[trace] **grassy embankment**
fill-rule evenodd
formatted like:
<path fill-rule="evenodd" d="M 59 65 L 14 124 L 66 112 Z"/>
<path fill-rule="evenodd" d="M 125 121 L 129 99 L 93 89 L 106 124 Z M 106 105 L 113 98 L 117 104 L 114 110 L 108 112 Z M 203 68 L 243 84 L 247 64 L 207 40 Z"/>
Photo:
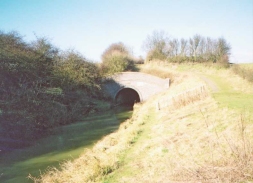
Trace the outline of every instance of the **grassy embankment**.
<path fill-rule="evenodd" d="M 252 108 L 253 104 L 253 84 L 241 78 L 230 70 L 197 65 L 166 65 L 156 66 L 145 65 L 140 71 L 151 73 L 165 77 L 170 76 L 173 82 L 169 90 L 156 96 L 143 104 L 136 105 L 132 118 L 121 125 L 118 131 L 107 136 L 95 145 L 93 149 L 87 150 L 76 160 L 63 163 L 61 171 L 54 169 L 50 170 L 39 179 L 34 182 L 66 182 L 70 183 L 87 182 L 101 182 L 105 183 L 118 182 L 212 182 L 253 182 L 253 136 L 252 132 L 253 128 Z M 198 86 L 206 85 L 210 85 L 210 90 L 202 89 L 200 90 Z M 157 102 L 165 104 L 159 111 L 157 107 Z M 211 90 L 214 85 L 216 90 Z"/>

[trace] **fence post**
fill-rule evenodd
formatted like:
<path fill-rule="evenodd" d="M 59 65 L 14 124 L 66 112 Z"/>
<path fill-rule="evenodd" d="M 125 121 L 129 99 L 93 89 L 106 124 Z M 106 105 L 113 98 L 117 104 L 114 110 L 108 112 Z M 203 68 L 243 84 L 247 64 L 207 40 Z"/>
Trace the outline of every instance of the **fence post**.
<path fill-rule="evenodd" d="M 160 105 L 158 100 L 157 105 L 157 110 L 160 110 Z"/>

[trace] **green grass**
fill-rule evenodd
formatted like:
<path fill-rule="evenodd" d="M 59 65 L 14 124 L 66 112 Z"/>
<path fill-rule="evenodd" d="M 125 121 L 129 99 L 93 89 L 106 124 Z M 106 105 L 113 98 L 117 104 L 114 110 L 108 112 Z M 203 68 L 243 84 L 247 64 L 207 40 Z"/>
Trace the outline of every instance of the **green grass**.
<path fill-rule="evenodd" d="M 253 94 L 236 93 L 232 93 L 222 92 L 221 93 L 217 93 L 213 94 L 213 95 L 215 99 L 221 106 L 222 107 L 228 107 L 234 109 L 236 109 L 244 111 L 246 110 L 253 111 Z"/>
<path fill-rule="evenodd" d="M 53 167 L 59 168 L 61 163 L 70 160 L 77 158 L 83 153 L 85 148 L 91 148 L 94 144 L 96 142 L 104 136 L 118 129 L 121 122 L 124 121 L 132 115 L 132 111 L 128 108 L 118 108 L 116 115 L 111 111 L 104 112 L 91 115 L 83 119 L 82 121 L 72 124 L 56 128 L 52 130 L 52 134 L 45 137 L 37 140 L 35 145 L 30 147 L 25 148 L 21 150 L 17 150 L 4 155 L 0 156 L 0 182 L 9 183 L 18 183 L 16 182 L 24 183 L 33 182 L 27 179 L 28 173 L 34 176 L 38 176 L 42 173 L 45 172 L 48 166 Z"/>
<path fill-rule="evenodd" d="M 143 123 L 139 124 L 142 126 L 141 130 L 138 130 L 135 137 L 133 139 L 134 143 L 133 141 L 131 148 L 127 149 L 121 157 L 120 161 L 121 166 L 124 168 L 120 168 L 116 170 L 112 173 L 107 176 L 103 181 L 103 183 L 107 183 L 118 182 L 123 177 L 131 177 L 139 173 L 137 172 L 139 171 L 132 171 L 131 162 L 134 162 L 136 156 L 135 152 L 137 148 L 138 149 L 145 143 L 146 139 L 150 139 L 149 135 L 151 131 L 152 126 L 156 123 L 156 116 L 154 108 L 152 108 L 144 118 Z M 143 152 L 145 152 L 145 149 L 142 149 Z"/>
<path fill-rule="evenodd" d="M 221 107 L 226 107 L 242 111 L 249 110 L 249 111 L 253 111 L 253 87 L 252 89 L 252 93 L 250 94 L 234 90 L 231 84 L 224 79 L 219 76 L 211 75 L 206 75 L 206 77 L 207 77 L 216 83 L 219 89 L 218 92 L 214 92 L 213 95 L 213 96 L 218 103 Z"/>
<path fill-rule="evenodd" d="M 244 86 L 244 82 L 228 72 L 226 69 L 206 67 L 199 65 L 185 65 L 180 66 L 174 65 L 166 67 L 162 66 L 163 70 L 172 73 L 179 70 L 184 73 L 175 73 L 174 79 L 177 81 L 171 85 L 170 92 L 164 93 L 141 105 L 135 106 L 133 118 L 127 121 L 121 125 L 118 131 L 104 138 L 94 147 L 90 154 L 88 152 L 78 159 L 66 165 L 61 173 L 55 172 L 49 176 L 55 176 L 56 178 L 46 179 L 48 177 L 43 177 L 44 182 L 55 182 L 57 177 L 61 177 L 58 182 L 70 182 L 68 177 L 75 178 L 80 178 L 74 180 L 89 180 L 95 182 L 109 183 L 124 182 L 145 182 L 149 183 L 154 182 L 198 182 L 203 180 L 203 182 L 240 182 L 251 181 L 253 177 L 252 144 L 252 113 L 244 113 L 239 110 L 245 110 L 252 109 L 253 92 L 249 89 L 246 93 L 240 86 Z M 193 88 L 201 83 L 198 77 L 193 76 L 194 74 L 203 75 L 213 81 L 217 86 L 218 90 L 212 93 L 216 101 L 212 97 L 208 97 L 197 102 L 196 101 L 177 109 L 165 108 L 158 111 L 154 109 L 156 102 L 165 97 L 169 97 L 173 94 L 177 95 L 179 89 L 185 91 L 185 86 Z M 86 172 L 92 172 L 96 179 L 85 179 Z M 99 164 L 94 158 L 100 160 Z"/>
<path fill-rule="evenodd" d="M 209 64 L 194 64 L 190 63 L 188 64 L 183 64 L 177 65 L 175 66 L 177 71 L 182 72 L 190 72 L 197 73 L 203 75 L 214 82 L 217 86 L 218 90 L 217 92 L 213 92 L 212 94 L 215 99 L 221 107 L 227 107 L 231 109 L 235 109 L 240 111 L 244 111 L 248 110 L 253 112 L 253 84 L 252 87 L 252 91 L 251 93 L 247 93 L 240 91 L 235 90 L 233 86 L 233 85 L 237 85 L 239 83 L 233 83 L 225 77 L 231 77 L 228 75 L 224 75 L 222 74 L 230 70 L 229 69 L 221 68 L 215 65 Z M 250 71 L 252 74 L 253 70 L 253 64 L 238 64 L 240 65 L 235 65 L 239 68 Z M 246 80 L 250 81 L 248 78 L 251 76 L 244 77 L 242 74 L 240 77 L 244 78 Z M 241 74 L 235 73 L 236 74 L 240 75 Z M 233 71 L 233 68 L 230 69 Z"/>
<path fill-rule="evenodd" d="M 245 182 L 242 180 L 252 180 L 250 172 L 248 177 L 243 173 L 252 171 L 251 165 L 247 167 L 247 164 L 243 164 L 248 157 L 252 157 L 251 150 L 251 136 L 246 133 L 248 130 L 251 135 L 252 124 L 249 117 L 241 117 L 247 114 L 243 111 L 253 111 L 253 93 L 247 93 L 235 87 L 238 83 L 233 83 L 233 78 L 228 81 L 224 73 L 225 69 L 217 69 L 209 72 L 201 66 L 197 65 L 193 68 L 183 65 L 176 68 L 181 71 L 188 71 L 189 67 L 192 72 L 204 75 L 217 85 L 218 91 L 211 93 L 216 101 L 208 99 L 191 106 L 180 109 L 173 112 L 169 110 L 160 111 L 160 116 L 151 112 L 149 121 L 144 125 L 142 135 L 138 137 L 133 146 L 125 155 L 122 159 L 123 165 L 112 173 L 107 176 L 103 183 L 130 182 L 166 182 L 165 180 L 180 180 L 183 182 L 197 182 L 202 179 L 210 183 L 214 178 L 216 182 Z M 235 167 L 236 171 L 231 170 L 231 167 Z M 234 148 L 238 149 L 238 153 L 234 151 Z M 231 174 L 232 179 L 227 175 Z M 239 134 L 243 134 L 243 139 Z M 186 82 L 185 78 L 181 81 Z M 243 126 L 247 123 L 248 126 Z M 242 124 L 242 129 L 239 128 Z M 219 104 L 217 107 L 216 102 Z M 170 179 L 169 175 L 173 178 Z"/>

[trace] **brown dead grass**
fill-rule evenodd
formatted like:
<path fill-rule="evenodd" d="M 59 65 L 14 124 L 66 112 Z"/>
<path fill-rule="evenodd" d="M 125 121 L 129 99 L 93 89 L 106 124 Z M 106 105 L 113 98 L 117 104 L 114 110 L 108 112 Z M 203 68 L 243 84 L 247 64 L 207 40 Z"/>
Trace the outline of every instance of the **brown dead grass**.
<path fill-rule="evenodd" d="M 128 120 L 120 126 L 118 131 L 107 136 L 97 143 L 93 149 L 88 149 L 77 159 L 72 162 L 69 161 L 62 164 L 61 171 L 53 168 L 39 178 L 32 178 L 35 182 L 52 183 L 50 182 L 69 183 L 90 182 L 119 183 L 123 182 L 168 183 L 198 182 L 217 183 L 244 182 L 253 182 L 253 116 L 246 111 L 242 113 L 225 108 L 221 108 L 217 105 L 215 100 L 208 95 L 208 90 L 204 90 L 206 97 L 192 97 L 190 101 L 184 102 L 179 106 L 172 105 L 163 107 L 158 111 L 156 110 L 157 102 L 177 95 L 180 98 L 179 92 L 183 93 L 204 84 L 199 78 L 192 74 L 186 73 L 174 73 L 174 81 L 169 90 L 154 97 L 142 105 L 136 105 L 132 119 Z M 173 73 L 176 68 L 168 67 L 168 73 Z"/>
<path fill-rule="evenodd" d="M 253 125 L 249 114 L 238 114 L 233 111 L 218 108 L 215 102 L 211 97 L 199 102 L 190 104 L 180 109 L 174 110 L 168 110 L 166 109 L 159 111 L 157 118 L 158 123 L 150 128 L 149 139 L 145 139 L 145 142 L 140 145 L 132 155 L 132 161 L 129 162 L 133 172 L 139 173 L 132 176 L 127 176 L 117 179 L 111 182 L 145 182 L 149 183 L 154 182 L 206 182 L 210 183 L 215 182 L 224 183 L 253 181 L 253 162 L 252 133 Z"/>
<path fill-rule="evenodd" d="M 182 75 L 176 74 L 178 73 L 172 70 L 169 70 L 168 72 L 168 68 L 166 68 L 162 67 L 162 64 L 161 67 L 159 65 L 153 64 L 144 64 L 139 66 L 140 72 L 143 72 L 149 74 L 154 75 L 161 78 L 166 79 L 166 78 L 170 78 L 171 83 L 175 82 L 175 79 L 178 79 L 178 75 L 179 77 Z"/>
<path fill-rule="evenodd" d="M 253 134 L 251 133 L 253 129 L 253 118 L 252 114 L 246 111 L 242 113 L 225 108 L 220 108 L 212 97 L 208 96 L 203 98 L 192 98 L 192 101 L 184 102 L 179 106 L 169 105 L 160 109 L 156 114 L 156 123 L 150 126 L 149 130 L 147 129 L 149 135 L 138 142 L 132 152 L 127 158 L 127 163 L 108 178 L 108 182 L 140 182 L 151 183 L 155 182 L 164 183 L 202 182 L 213 183 L 248 182 L 253 182 Z M 193 87 L 203 83 L 196 77 L 191 74 L 183 74 L 183 80 L 178 80 L 177 84 L 173 84 L 169 90 L 153 99 L 155 101 L 160 101 L 164 102 L 168 98 L 178 97 L 183 96 L 182 101 L 185 101 L 185 94 Z M 125 174 L 130 169 L 132 173 Z M 240 78 L 237 81 L 245 81 Z M 229 75 L 227 72 L 224 78 Z M 235 75 L 230 77 L 237 78 Z M 213 70 L 209 72 L 217 72 Z M 182 95 L 178 94 L 180 91 Z"/>
<path fill-rule="evenodd" d="M 236 64 L 232 66 L 231 70 L 236 74 L 252 83 L 253 83 L 253 64 Z"/>
<path fill-rule="evenodd" d="M 253 93 L 252 84 L 252 82 L 250 82 L 245 78 L 242 77 L 234 72 L 233 67 L 229 69 L 220 67 L 216 67 L 216 66 L 211 64 L 207 65 L 203 64 L 185 63 L 179 64 L 167 63 L 159 61 L 153 63 L 141 65 L 140 70 L 142 72 L 144 72 L 155 75 L 159 77 L 167 76 L 171 78 L 172 84 L 177 84 L 181 82 L 186 79 L 189 75 L 188 74 L 197 76 L 198 74 L 210 76 L 219 76 L 224 81 L 231 84 L 231 86 L 235 91 L 249 93 Z M 250 65 L 241 65 L 238 67 L 243 68 L 247 67 L 252 73 L 253 64 L 248 64 Z"/>

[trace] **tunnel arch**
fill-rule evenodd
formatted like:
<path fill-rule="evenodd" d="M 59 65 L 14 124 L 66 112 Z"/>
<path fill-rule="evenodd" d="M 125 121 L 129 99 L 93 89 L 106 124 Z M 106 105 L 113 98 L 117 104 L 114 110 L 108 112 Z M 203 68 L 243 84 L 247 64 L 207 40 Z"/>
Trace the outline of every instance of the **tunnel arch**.
<path fill-rule="evenodd" d="M 132 87 L 123 87 L 117 91 L 115 96 L 114 99 L 114 103 L 117 104 L 134 105 L 134 103 L 137 103 L 142 101 L 142 98 L 139 91 L 136 89 Z"/>
<path fill-rule="evenodd" d="M 137 72 L 121 72 L 104 78 L 104 79 L 102 83 L 102 89 L 105 95 L 109 99 L 114 103 L 115 103 L 116 99 L 121 92 L 119 92 L 125 88 L 129 88 L 134 90 L 138 93 L 140 100 L 140 102 L 143 102 L 150 98 L 151 96 L 168 89 L 170 81 L 169 78 L 163 79 L 149 74 Z"/>

